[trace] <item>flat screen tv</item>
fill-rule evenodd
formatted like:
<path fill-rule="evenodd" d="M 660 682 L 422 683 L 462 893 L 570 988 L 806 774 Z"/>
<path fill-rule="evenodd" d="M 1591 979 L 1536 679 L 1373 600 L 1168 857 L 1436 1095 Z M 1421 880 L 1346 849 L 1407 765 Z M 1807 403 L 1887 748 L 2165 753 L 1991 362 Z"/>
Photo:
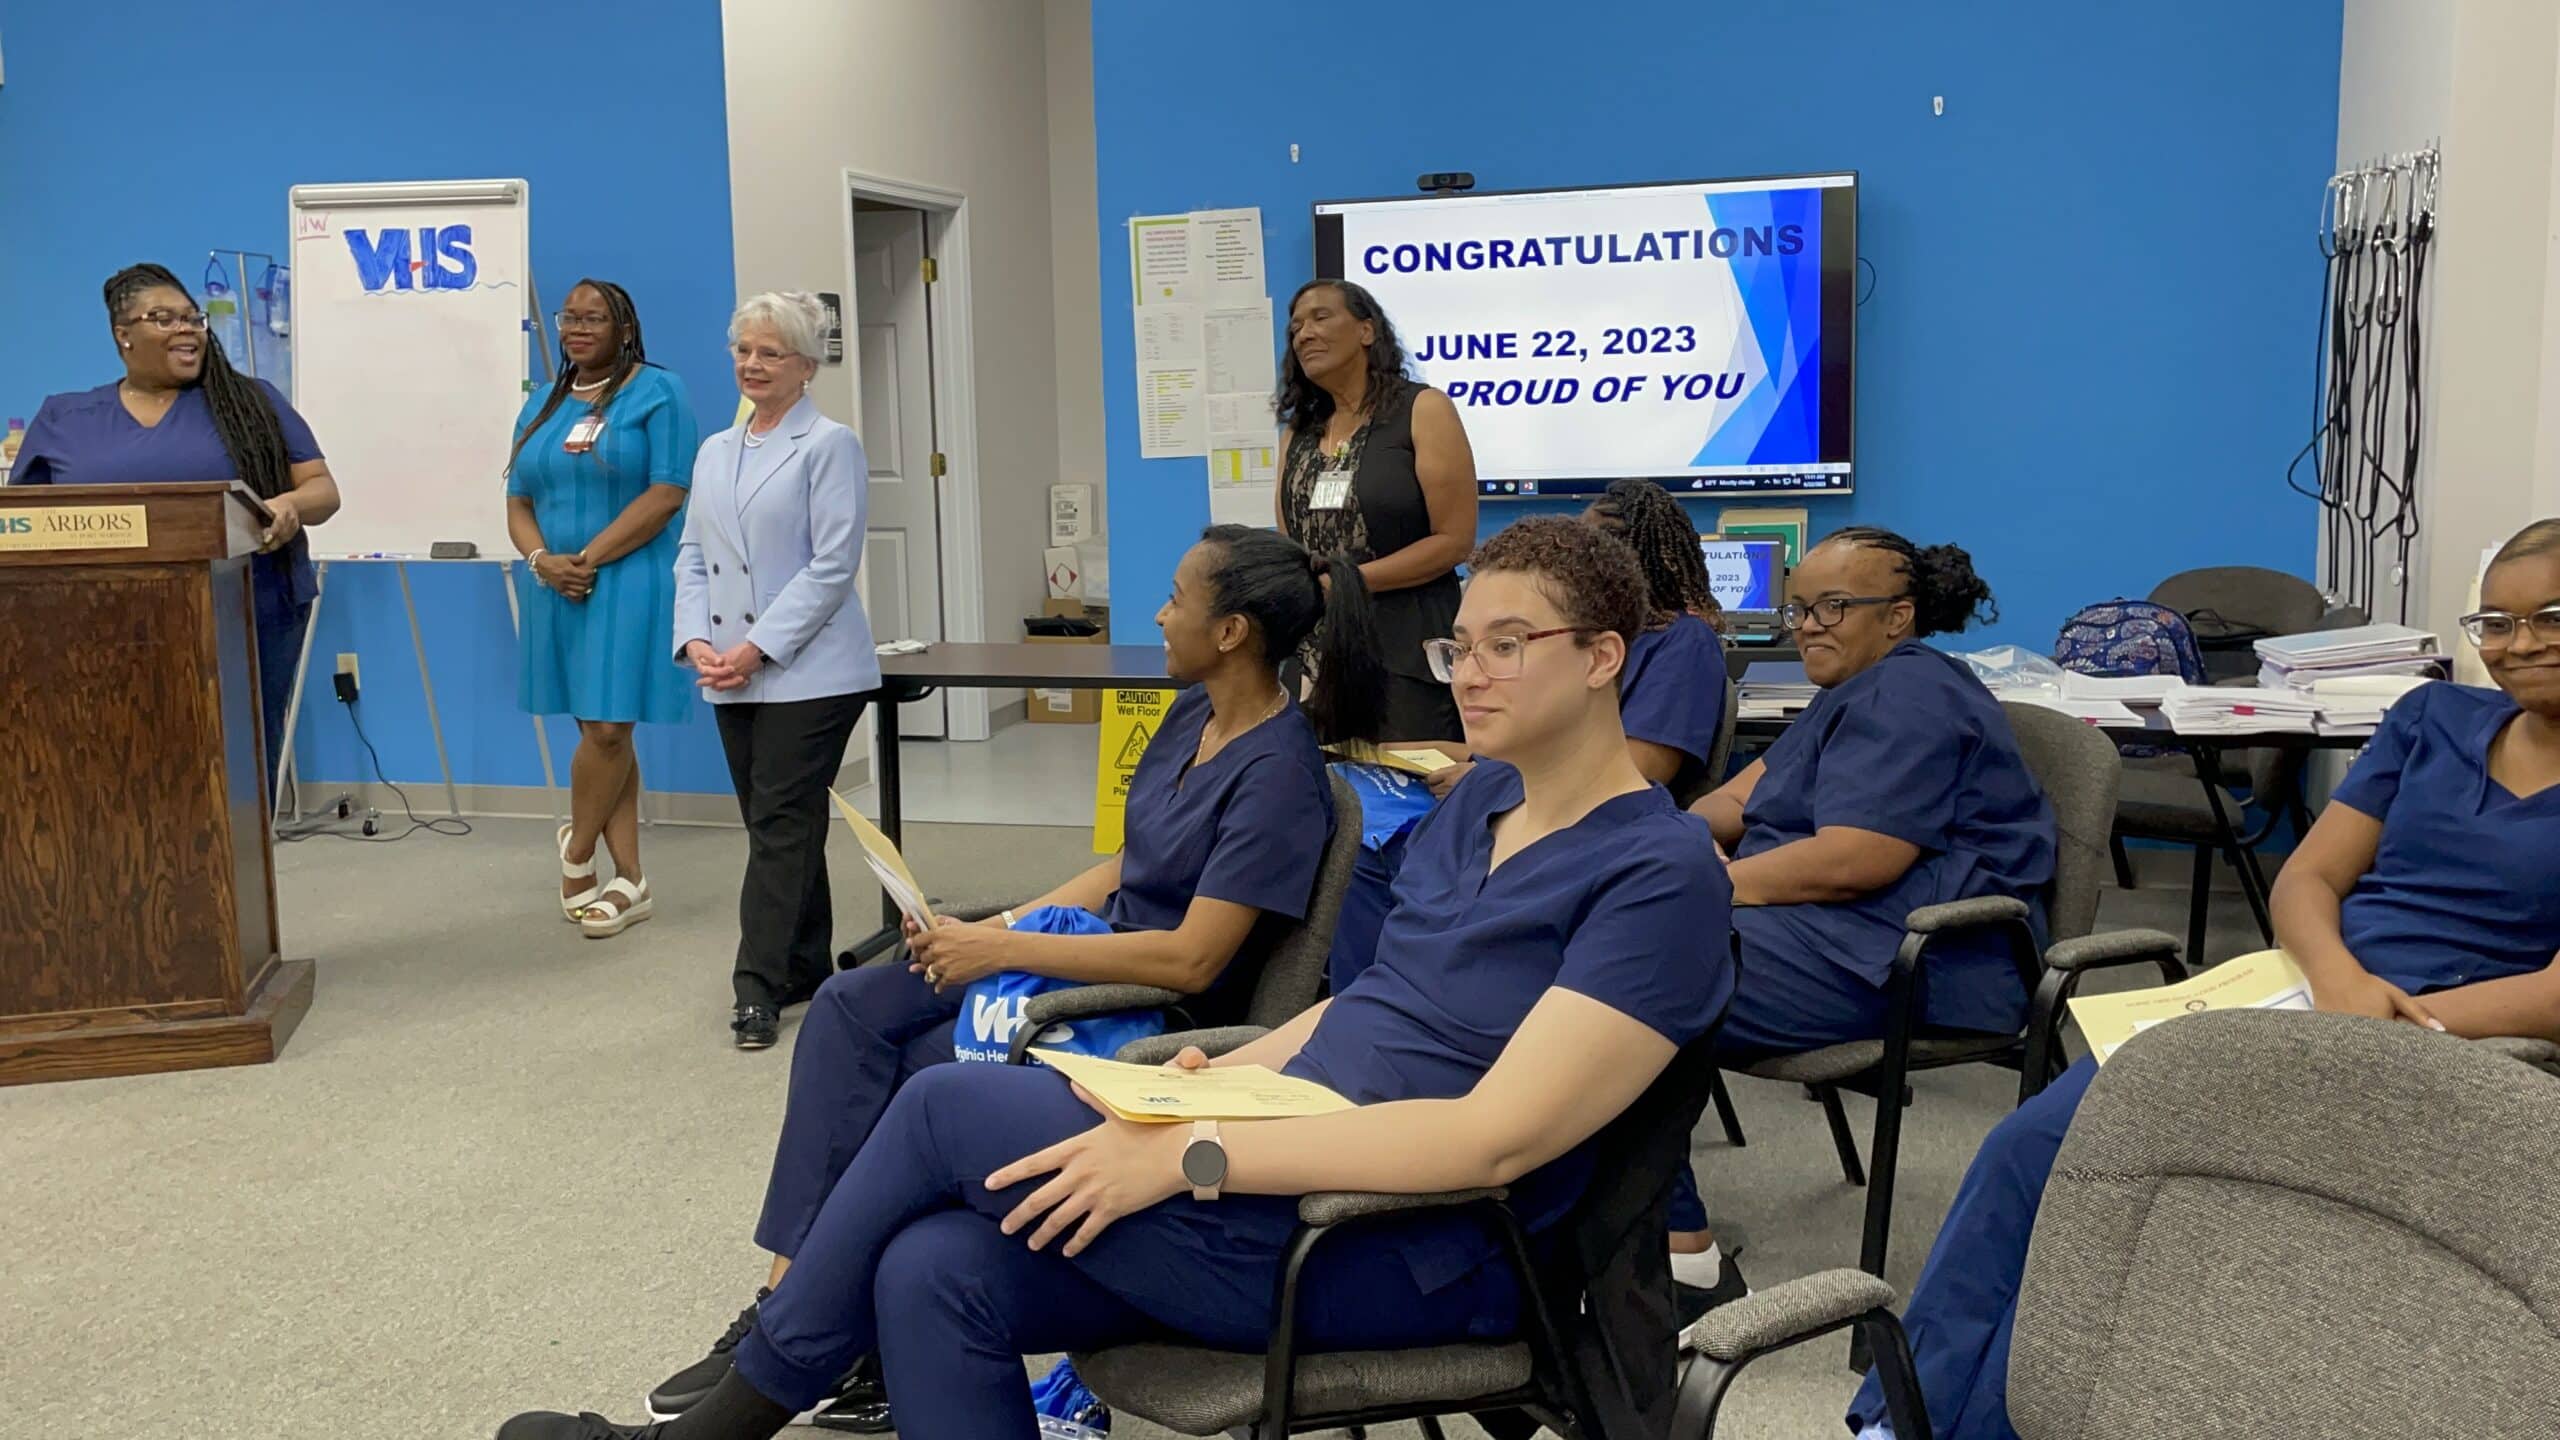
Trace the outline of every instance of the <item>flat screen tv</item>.
<path fill-rule="evenodd" d="M 1679 495 L 1847 494 L 1853 487 L 1857 176 L 1838 173 L 1569 189 L 1325 201 L 1314 205 L 1317 276 L 1356 280 L 1379 299 L 1408 351 L 1414 375 L 1450 394 L 1467 426 L 1483 497 L 1498 499 L 1591 494 L 1620 476 L 1654 478 Z"/>

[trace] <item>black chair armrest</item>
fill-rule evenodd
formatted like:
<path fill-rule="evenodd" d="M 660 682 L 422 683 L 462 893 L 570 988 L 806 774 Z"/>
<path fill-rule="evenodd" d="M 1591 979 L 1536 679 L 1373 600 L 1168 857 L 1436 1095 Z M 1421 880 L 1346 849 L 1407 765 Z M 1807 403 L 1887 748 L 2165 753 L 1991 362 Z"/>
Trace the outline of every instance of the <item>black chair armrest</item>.
<path fill-rule="evenodd" d="M 2086 974 L 2094 970 L 2127 965 L 2150 965 L 2158 968 L 2164 984 L 2175 984 L 2187 978 L 2179 940 L 2156 930 L 2134 929 L 2099 933 L 2060 942 L 2046 951 L 2044 973 L 2032 991 L 2026 1057 L 2022 1067 L 2018 1100 L 2023 1105 L 2063 1068 L 2062 1032 L 2070 1000 Z"/>
<path fill-rule="evenodd" d="M 1911 912 L 1905 922 L 1906 932 L 1930 936 L 1951 929 L 1979 927 L 2029 919 L 2030 909 L 2024 902 L 2010 897 L 1978 897 L 1922 907 Z"/>
<path fill-rule="evenodd" d="M 2135 963 L 2158 965 L 2165 961 L 2177 966 L 2178 973 L 2163 972 L 2168 984 L 2184 978 L 2181 942 L 2166 933 L 2146 928 L 2102 932 L 2060 942 L 2049 948 L 2044 958 L 2049 968 L 2070 973 Z"/>
<path fill-rule="evenodd" d="M 1861 1270 L 1838 1268 L 1791 1280 L 1714 1308 L 1682 1335 L 1683 1348 L 1729 1365 L 1830 1332 L 1872 1310 L 1892 1307 L 1900 1298 L 1892 1285 Z"/>
<path fill-rule="evenodd" d="M 1125 1063 L 1159 1065 L 1169 1062 L 1184 1048 L 1195 1045 L 1212 1058 L 1228 1053 L 1269 1033 L 1267 1026 L 1237 1025 L 1166 1033 L 1133 1041 L 1121 1048 L 1116 1058 Z"/>
<path fill-rule="evenodd" d="M 1312 1227 L 1327 1227 L 1361 1219 L 1422 1210 L 1459 1207 L 1489 1201 L 1504 1201 L 1509 1193 L 1502 1187 L 1423 1194 L 1394 1194 L 1367 1192 L 1316 1192 L 1301 1197 L 1297 1208 L 1300 1224 Z"/>
<path fill-rule="evenodd" d="M 1008 1063 L 1021 1064 L 1040 1033 L 1050 1025 L 1081 1018 L 1137 1010 L 1157 1010 L 1177 1008 L 1190 997 L 1164 988 L 1130 984 L 1094 984 L 1047 992 L 1032 997 L 1024 1003 L 1024 1020 L 1016 1029 L 1009 1048 Z"/>

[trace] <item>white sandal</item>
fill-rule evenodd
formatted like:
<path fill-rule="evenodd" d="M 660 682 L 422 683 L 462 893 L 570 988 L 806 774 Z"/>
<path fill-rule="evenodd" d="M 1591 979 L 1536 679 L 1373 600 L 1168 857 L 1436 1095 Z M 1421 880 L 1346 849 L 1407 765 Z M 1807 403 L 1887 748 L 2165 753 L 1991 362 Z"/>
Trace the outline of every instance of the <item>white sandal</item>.
<path fill-rule="evenodd" d="M 597 900 L 602 891 L 596 880 L 597 866 L 594 854 L 583 864 L 570 862 L 565 855 L 572 831 L 572 826 L 564 823 L 557 832 L 557 846 L 561 863 L 562 879 L 589 881 L 587 887 L 578 894 L 560 896 L 564 921 L 579 922 L 584 909 Z"/>
<path fill-rule="evenodd" d="M 578 918 L 582 933 L 589 939 L 609 938 L 652 916 L 653 904 L 645 877 L 637 882 L 618 876 L 604 887 L 598 899 L 587 906 Z"/>

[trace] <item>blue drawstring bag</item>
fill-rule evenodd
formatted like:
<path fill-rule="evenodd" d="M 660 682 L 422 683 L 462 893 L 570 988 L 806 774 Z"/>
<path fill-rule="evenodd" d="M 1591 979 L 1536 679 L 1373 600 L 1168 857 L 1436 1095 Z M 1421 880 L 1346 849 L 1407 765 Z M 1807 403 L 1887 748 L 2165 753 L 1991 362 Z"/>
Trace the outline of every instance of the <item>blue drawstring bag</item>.
<path fill-rule="evenodd" d="M 1417 776 L 1387 766 L 1348 761 L 1334 763 L 1330 768 L 1346 782 L 1360 802 L 1363 844 L 1368 850 L 1382 851 L 1419 821 L 1436 802 L 1426 784 Z"/>
<path fill-rule="evenodd" d="M 1069 1361 L 1062 1358 L 1048 1375 L 1032 1386 L 1032 1402 L 1044 1437 L 1088 1437 L 1109 1435 L 1111 1411 L 1083 1384 Z"/>
<path fill-rule="evenodd" d="M 1004 970 L 969 983 L 954 1028 L 954 1054 L 959 1061 L 1004 1063 L 1015 1031 L 1024 1021 L 1024 1005 L 1032 996 L 1080 987 L 1081 982 Z M 1165 1021 L 1162 1011 L 1142 1010 L 1082 1018 L 1053 1026 L 1040 1042 L 1044 1047 L 1108 1059 L 1130 1042 L 1164 1033 Z M 1098 916 L 1077 907 L 1041 906 L 1017 916 L 1013 930 L 1062 935 L 1111 934 L 1109 925 Z"/>

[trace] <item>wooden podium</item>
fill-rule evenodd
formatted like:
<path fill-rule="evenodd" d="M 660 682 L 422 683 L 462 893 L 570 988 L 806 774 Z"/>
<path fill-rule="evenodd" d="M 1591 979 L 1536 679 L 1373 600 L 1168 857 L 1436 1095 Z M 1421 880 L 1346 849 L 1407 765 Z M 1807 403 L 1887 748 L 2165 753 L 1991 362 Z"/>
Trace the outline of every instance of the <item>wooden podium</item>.
<path fill-rule="evenodd" d="M 267 1062 L 274 1060 L 311 1001 L 312 963 L 280 959 L 249 559 L 261 529 L 257 502 L 238 483 L 0 487 L 0 1085 Z"/>

